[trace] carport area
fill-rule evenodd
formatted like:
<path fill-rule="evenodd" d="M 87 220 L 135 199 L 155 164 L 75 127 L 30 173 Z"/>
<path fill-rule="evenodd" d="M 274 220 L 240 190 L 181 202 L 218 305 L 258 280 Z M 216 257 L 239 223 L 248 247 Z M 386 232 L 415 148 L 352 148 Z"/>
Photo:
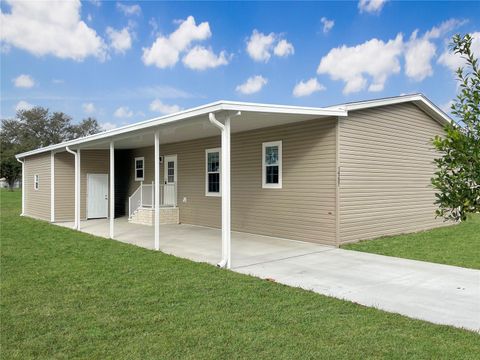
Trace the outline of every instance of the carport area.
<path fill-rule="evenodd" d="M 350 301 L 364 305 L 436 323 L 480 331 L 480 270 L 470 269 L 346 250 L 327 246 L 252 234 L 232 232 L 232 270 L 238 272 Z M 221 230 L 184 224 L 178 225 L 161 225 L 160 230 L 160 250 L 166 253 L 195 261 L 216 264 L 221 257 Z M 126 218 L 115 219 L 116 240 L 154 250 L 153 227 L 128 223 Z M 81 230 L 98 236 L 109 237 L 108 219 L 83 221 L 81 225 Z M 73 223 L 58 224 L 72 227 Z"/>
<path fill-rule="evenodd" d="M 232 268 L 249 266 L 317 252 L 330 250 L 334 248 L 328 246 L 240 232 L 232 232 Z M 221 230 L 213 228 L 184 224 L 176 225 L 160 225 L 160 251 L 166 253 L 198 262 L 204 262 L 215 265 L 221 260 Z M 150 226 L 135 224 L 128 222 L 127 217 L 115 218 L 115 240 L 153 250 L 154 246 L 154 227 Z M 94 235 L 109 238 L 109 219 L 95 219 L 81 222 L 81 231 Z M 68 227 L 73 227 L 73 222 L 57 224 Z"/>

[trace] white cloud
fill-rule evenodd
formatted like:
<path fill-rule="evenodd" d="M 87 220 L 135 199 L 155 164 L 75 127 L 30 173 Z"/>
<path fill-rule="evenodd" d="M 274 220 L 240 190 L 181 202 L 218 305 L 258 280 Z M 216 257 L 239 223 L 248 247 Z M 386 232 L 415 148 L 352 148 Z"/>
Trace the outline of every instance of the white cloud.
<path fill-rule="evenodd" d="M 126 106 L 122 106 L 118 108 L 117 108 L 114 113 L 114 116 L 120 118 L 129 118 L 133 116 L 133 111 L 132 111 Z"/>
<path fill-rule="evenodd" d="M 104 122 L 106 123 L 101 123 L 100 126 L 103 131 L 107 131 L 112 130 L 118 127 L 117 126 L 117 125 L 113 123 L 109 122 Z"/>
<path fill-rule="evenodd" d="M 33 78 L 29 75 L 25 74 L 22 74 L 12 80 L 13 84 L 14 82 L 15 87 L 24 88 L 32 88 L 35 84 L 35 82 Z"/>
<path fill-rule="evenodd" d="M 321 59 L 320 63 L 317 70 L 317 74 L 328 74 L 334 80 L 341 80 L 346 83 L 342 93 L 347 94 L 360 91 L 364 89 L 368 86 L 369 91 L 382 91 L 387 78 L 392 75 L 400 72 L 400 63 L 398 58 L 402 54 L 403 46 L 403 39 L 401 34 L 398 34 L 396 38 L 385 42 L 374 38 L 362 44 L 351 47 L 344 45 L 340 47 L 331 49 L 329 53 Z M 367 75 L 371 80 L 366 79 Z"/>
<path fill-rule="evenodd" d="M 294 46 L 285 39 L 280 39 L 280 35 L 273 33 L 273 32 L 267 35 L 258 31 L 259 30 L 254 29 L 251 35 L 248 39 L 246 49 L 248 54 L 254 61 L 261 62 L 268 62 L 273 54 L 280 57 L 285 57 L 294 54 Z"/>
<path fill-rule="evenodd" d="M 108 36 L 110 40 L 110 45 L 114 50 L 115 52 L 120 53 L 124 53 L 131 48 L 132 44 L 132 38 L 130 33 L 128 27 L 126 27 L 121 30 L 116 30 L 108 26 L 106 30 Z"/>
<path fill-rule="evenodd" d="M 239 85 L 236 87 L 236 91 L 247 95 L 259 92 L 263 87 L 265 85 L 268 83 L 268 80 L 262 76 L 258 75 L 257 75 L 247 79 L 243 84 Z"/>
<path fill-rule="evenodd" d="M 261 62 L 268 62 L 271 56 L 270 52 L 272 47 L 275 40 L 275 34 L 271 33 L 267 35 L 261 33 L 254 29 L 251 36 L 247 42 L 247 51 L 251 58 L 256 61 Z"/>
<path fill-rule="evenodd" d="M 434 39 L 438 38 L 451 31 L 460 26 L 465 24 L 465 23 L 469 21 L 462 19 L 463 20 L 452 18 L 443 22 L 438 26 L 435 26 L 431 29 L 425 33 L 425 38 Z"/>
<path fill-rule="evenodd" d="M 458 54 L 454 53 L 447 48 L 441 55 L 438 60 L 438 64 L 439 63 L 449 68 L 450 70 L 455 71 L 460 67 L 464 66 L 467 62 Z M 472 42 L 471 49 L 478 59 L 480 56 L 480 32 L 474 32 L 470 34 L 472 37 Z"/>
<path fill-rule="evenodd" d="M 142 59 L 145 65 L 154 65 L 160 68 L 165 68 L 174 66 L 179 60 L 180 53 L 188 49 L 192 42 L 208 39 L 211 35 L 210 27 L 208 22 L 202 22 L 197 26 L 193 16 L 189 16 L 186 20 L 180 22 L 180 24 L 176 30 L 167 36 L 158 36 L 157 38 L 150 48 L 143 48 L 143 54 Z"/>
<path fill-rule="evenodd" d="M 294 49 L 293 45 L 286 40 L 282 38 L 277 44 L 274 49 L 274 53 L 276 56 L 283 57 L 289 56 L 294 54 Z"/>
<path fill-rule="evenodd" d="M 327 19 L 326 17 L 322 17 L 321 20 L 322 25 L 323 23 L 323 33 L 327 33 L 333 28 L 335 23 L 334 20 Z"/>
<path fill-rule="evenodd" d="M 365 12 L 372 13 L 380 13 L 384 5 L 387 1 L 388 0 L 360 0 L 358 4 L 358 7 L 361 13 Z"/>
<path fill-rule="evenodd" d="M 5 0 L 11 7 L 11 13 L 0 12 L 0 23 L 2 23 L 2 30 L 0 34 L 0 40 L 11 45 L 29 52 L 37 56 L 41 56 L 49 54 L 60 58 L 81 61 L 90 56 L 104 60 L 106 56 L 106 47 L 102 38 L 80 18 L 80 12 L 81 4 L 79 0 L 69 1 L 21 1 Z"/>
<path fill-rule="evenodd" d="M 65 81 L 62 79 L 52 79 L 52 83 L 57 84 L 63 84 Z"/>
<path fill-rule="evenodd" d="M 33 109 L 33 105 L 23 100 L 21 100 L 16 104 L 15 109 L 17 111 Z"/>
<path fill-rule="evenodd" d="M 316 78 L 311 78 L 311 79 L 297 83 L 293 90 L 293 95 L 296 97 L 301 97 L 310 95 L 315 92 L 321 91 L 327 89 L 321 84 L 320 84 Z"/>
<path fill-rule="evenodd" d="M 416 81 L 422 81 L 427 77 L 433 75 L 433 68 L 431 64 L 432 61 L 436 55 L 436 47 L 432 40 L 440 37 L 460 26 L 464 24 L 465 20 L 452 19 L 442 22 L 439 26 L 435 26 L 427 32 L 421 37 L 418 36 L 418 30 L 414 31 L 411 36 L 405 47 L 405 74 L 410 78 Z"/>
<path fill-rule="evenodd" d="M 82 108 L 85 114 L 91 114 L 95 112 L 96 110 L 96 108 L 94 104 L 92 103 L 84 103 L 83 105 L 82 103 Z"/>
<path fill-rule="evenodd" d="M 93 16 L 89 13 L 87 16 L 87 21 L 92 22 L 93 20 Z"/>
<path fill-rule="evenodd" d="M 178 112 L 182 109 L 177 105 L 170 105 L 163 103 L 160 99 L 156 99 L 151 102 L 149 107 L 151 111 L 156 112 L 158 112 L 162 114 L 169 114 Z"/>
<path fill-rule="evenodd" d="M 138 4 L 128 5 L 120 3 L 117 3 L 116 6 L 119 11 L 123 12 L 124 16 L 140 15 L 141 11 L 141 7 Z"/>
<path fill-rule="evenodd" d="M 406 46 L 405 59 L 405 72 L 408 77 L 417 81 L 421 81 L 434 73 L 431 65 L 431 61 L 436 53 L 436 48 L 434 44 L 426 38 L 417 38 L 417 32 L 415 30 Z"/>
<path fill-rule="evenodd" d="M 215 68 L 219 66 L 226 65 L 228 64 L 228 60 L 225 51 L 220 52 L 217 56 L 210 48 L 208 49 L 202 46 L 196 46 L 188 52 L 182 59 L 183 64 L 188 68 L 195 70 L 204 70 L 210 68 Z"/>

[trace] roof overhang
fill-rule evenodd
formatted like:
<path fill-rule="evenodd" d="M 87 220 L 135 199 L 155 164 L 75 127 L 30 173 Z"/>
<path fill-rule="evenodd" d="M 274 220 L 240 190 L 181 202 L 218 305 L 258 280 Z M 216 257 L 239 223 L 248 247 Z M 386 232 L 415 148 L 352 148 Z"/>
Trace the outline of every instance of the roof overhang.
<path fill-rule="evenodd" d="M 432 102 L 422 94 L 411 94 L 409 95 L 405 95 L 387 98 L 356 102 L 348 103 L 340 105 L 329 107 L 329 109 L 343 109 L 347 111 L 352 111 L 383 106 L 412 102 L 438 122 L 443 125 L 453 121 L 449 116 Z"/>
<path fill-rule="evenodd" d="M 96 134 L 33 150 L 16 155 L 17 159 L 49 151 L 64 151 L 67 146 L 73 148 L 107 148 L 110 141 L 115 141 L 115 148 L 123 148 L 147 146 L 153 143 L 153 128 L 161 129 L 161 144 L 169 143 L 210 136 L 219 135 L 218 130 L 208 123 L 208 113 L 215 113 L 226 114 L 240 111 L 241 115 L 232 120 L 232 132 L 238 132 L 291 123 L 328 117 L 347 116 L 347 111 L 343 109 L 304 107 L 224 101 L 220 101 L 189 109 L 172 114 L 159 117 Z"/>

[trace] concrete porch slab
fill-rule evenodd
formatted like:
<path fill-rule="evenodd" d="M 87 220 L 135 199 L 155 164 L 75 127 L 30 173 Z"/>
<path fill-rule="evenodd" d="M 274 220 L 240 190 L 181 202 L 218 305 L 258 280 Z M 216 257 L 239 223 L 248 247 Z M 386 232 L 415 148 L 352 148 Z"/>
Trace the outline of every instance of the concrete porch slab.
<path fill-rule="evenodd" d="M 359 303 L 368 306 L 439 324 L 444 324 L 480 332 L 480 271 L 476 270 L 339 249 L 322 245 L 238 232 L 232 232 L 232 270 L 237 272 L 274 280 L 283 284 L 302 288 L 326 295 Z M 195 261 L 215 264 L 220 260 L 221 250 L 221 230 L 182 224 L 180 225 L 161 225 L 160 246 L 163 252 Z M 115 219 L 115 238 L 119 241 L 147 248 L 153 249 L 153 227 L 128 223 L 126 218 Z M 108 238 L 108 219 L 83 221 L 81 231 Z M 63 223 L 62 225 L 72 227 L 74 223 Z"/>

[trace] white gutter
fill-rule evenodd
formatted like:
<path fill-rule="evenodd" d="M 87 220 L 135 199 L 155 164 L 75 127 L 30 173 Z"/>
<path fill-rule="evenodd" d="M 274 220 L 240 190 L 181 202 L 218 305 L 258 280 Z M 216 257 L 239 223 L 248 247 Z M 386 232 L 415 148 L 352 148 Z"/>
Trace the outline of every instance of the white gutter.
<path fill-rule="evenodd" d="M 75 223 L 74 228 L 78 230 L 80 229 L 80 186 L 79 182 L 80 178 L 79 173 L 80 169 L 79 168 L 79 154 L 76 152 L 72 150 L 67 145 L 66 150 L 66 151 L 74 155 L 75 161 L 75 215 Z"/>
<path fill-rule="evenodd" d="M 231 194 L 230 151 L 230 115 L 225 118 L 225 123 L 223 124 L 217 120 L 214 113 L 209 113 L 209 121 L 221 131 L 221 185 L 222 209 L 222 259 L 216 266 L 229 269 L 231 266 Z M 240 110 L 232 116 L 237 116 L 241 115 Z"/>
<path fill-rule="evenodd" d="M 220 111 L 236 111 L 283 114 L 321 116 L 347 116 L 347 112 L 340 109 L 291 106 L 264 104 L 248 103 L 228 101 L 220 101 L 193 108 L 184 110 L 176 113 L 155 118 L 96 134 L 48 146 L 19 154 L 16 155 L 17 158 L 28 156 L 52 150 L 59 149 L 93 141 L 110 139 L 112 137 L 136 131 L 138 131 L 178 121 L 185 120 L 195 117 L 201 116 Z"/>
<path fill-rule="evenodd" d="M 22 210 L 20 216 L 24 216 L 25 212 L 25 172 L 25 160 L 21 160 L 18 158 L 16 160 L 22 164 Z"/>

